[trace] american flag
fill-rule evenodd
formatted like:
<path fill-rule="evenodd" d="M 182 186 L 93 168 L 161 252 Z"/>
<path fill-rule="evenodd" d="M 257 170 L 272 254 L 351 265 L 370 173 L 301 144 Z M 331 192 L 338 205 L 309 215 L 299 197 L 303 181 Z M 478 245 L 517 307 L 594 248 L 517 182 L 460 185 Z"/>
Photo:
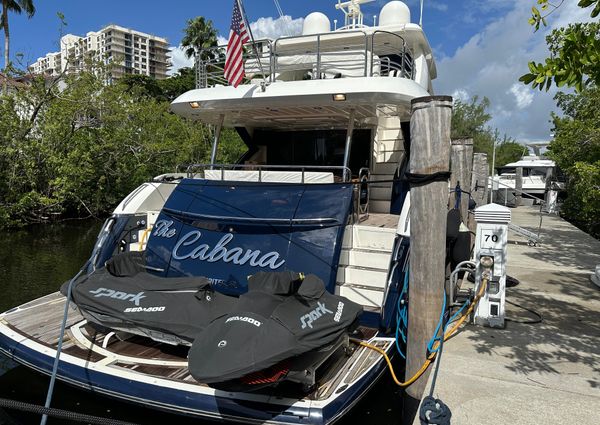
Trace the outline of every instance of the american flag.
<path fill-rule="evenodd" d="M 230 84 L 236 87 L 241 83 L 245 75 L 243 59 L 243 44 L 248 42 L 250 39 L 239 5 L 238 0 L 234 0 L 233 12 L 228 44 L 227 43 L 226 58 L 224 69 L 224 75 Z"/>

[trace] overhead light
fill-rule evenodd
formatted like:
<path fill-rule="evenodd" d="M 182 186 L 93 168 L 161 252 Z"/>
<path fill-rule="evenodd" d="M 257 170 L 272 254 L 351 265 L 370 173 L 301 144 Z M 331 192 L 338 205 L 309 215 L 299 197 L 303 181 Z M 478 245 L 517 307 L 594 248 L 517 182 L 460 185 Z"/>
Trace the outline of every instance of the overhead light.
<path fill-rule="evenodd" d="M 190 107 L 194 109 L 196 109 L 200 107 L 200 103 L 195 101 L 191 102 L 189 102 Z"/>
<path fill-rule="evenodd" d="M 334 94 L 333 96 L 333 100 L 336 101 L 346 101 L 346 94 Z"/>

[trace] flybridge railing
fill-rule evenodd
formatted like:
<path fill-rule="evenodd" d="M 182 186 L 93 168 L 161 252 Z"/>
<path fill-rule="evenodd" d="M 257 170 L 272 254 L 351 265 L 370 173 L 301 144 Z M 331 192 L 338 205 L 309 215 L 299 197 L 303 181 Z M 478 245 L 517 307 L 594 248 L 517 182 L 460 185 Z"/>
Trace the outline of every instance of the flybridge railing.
<path fill-rule="evenodd" d="M 247 80 L 259 79 L 270 83 L 276 81 L 290 81 L 361 77 L 396 77 L 413 79 L 415 74 L 413 55 L 402 36 L 394 33 L 378 30 L 370 34 L 360 30 L 278 38 L 274 41 L 266 40 L 256 40 L 256 50 L 260 58 L 260 62 L 250 45 L 245 47 L 243 57 Z M 218 85 L 229 85 L 224 75 L 225 53 L 225 45 L 203 50 L 196 55 L 196 88 L 212 87 Z"/>

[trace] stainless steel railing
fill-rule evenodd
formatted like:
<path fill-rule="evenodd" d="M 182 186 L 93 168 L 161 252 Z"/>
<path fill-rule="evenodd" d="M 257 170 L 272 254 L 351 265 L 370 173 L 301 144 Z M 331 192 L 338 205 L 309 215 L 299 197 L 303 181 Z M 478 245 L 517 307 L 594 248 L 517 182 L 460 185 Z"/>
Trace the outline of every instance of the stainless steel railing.
<path fill-rule="evenodd" d="M 260 61 L 251 47 L 246 45 L 243 55 L 247 79 L 261 78 L 268 83 L 278 80 L 293 81 L 308 79 L 318 79 L 364 77 L 393 77 L 413 79 L 415 74 L 413 55 L 402 36 L 394 33 L 379 30 L 369 33 L 362 30 L 346 31 L 288 37 L 282 37 L 275 40 L 257 40 L 255 45 Z M 203 50 L 197 54 L 195 59 L 197 88 L 202 88 L 229 84 L 224 76 L 225 46 L 219 46 Z"/>
<path fill-rule="evenodd" d="M 334 176 L 338 176 L 343 182 L 350 181 L 351 177 L 351 171 L 348 167 L 340 166 L 322 166 L 302 165 L 298 166 L 292 165 L 266 165 L 244 164 L 191 164 L 189 165 L 179 166 L 178 170 L 184 169 L 189 178 L 196 177 L 200 174 L 203 175 L 205 170 L 220 170 L 221 176 L 221 180 L 225 180 L 225 170 L 235 170 L 258 171 L 258 182 L 263 182 L 263 171 L 281 170 L 282 171 L 297 171 L 301 172 L 301 183 L 305 182 L 306 173 L 311 171 L 332 172 Z"/>

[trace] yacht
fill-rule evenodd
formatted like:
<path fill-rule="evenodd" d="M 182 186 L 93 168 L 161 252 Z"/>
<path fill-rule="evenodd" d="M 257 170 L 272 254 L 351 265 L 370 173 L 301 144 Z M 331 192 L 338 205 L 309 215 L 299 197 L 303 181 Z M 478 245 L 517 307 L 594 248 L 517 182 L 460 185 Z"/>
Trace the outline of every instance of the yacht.
<path fill-rule="evenodd" d="M 550 144 L 543 141 L 543 143 L 530 143 L 525 146 L 531 150 L 529 154 L 524 156 L 518 161 L 497 168 L 498 174 L 493 177 L 493 190 L 497 192 L 498 201 L 508 200 L 513 198 L 514 194 L 507 195 L 507 193 L 516 188 L 516 169 L 522 168 L 522 190 L 524 195 L 530 199 L 544 199 L 545 194 L 549 190 L 561 191 L 565 189 L 565 182 L 564 177 L 553 160 L 546 158 L 540 151 Z"/>
<path fill-rule="evenodd" d="M 387 369 L 384 357 L 365 343 L 386 353 L 401 371 L 403 342 L 398 335 L 398 309 L 406 300 L 410 229 L 408 217 L 410 194 L 403 175 L 407 168 L 410 127 L 411 99 L 431 95 L 436 69 L 432 51 L 420 25 L 411 22 L 409 7 L 397 0 L 383 4 L 376 27 L 366 25 L 360 6 L 370 0 L 352 0 L 334 5 L 344 13 L 344 25 L 336 29 L 325 14 L 314 12 L 305 18 L 302 35 L 255 41 L 255 49 L 247 45 L 244 52 L 245 82 L 233 88 L 223 76 L 224 47 L 206 50 L 197 56 L 197 88 L 180 96 L 172 104 L 173 113 L 214 127 L 212 157 L 209 164 L 192 164 L 143 184 L 128 195 L 104 224 L 90 258 L 78 276 L 60 290 L 0 314 L 0 351 L 18 362 L 50 376 L 57 357 L 57 379 L 84 389 L 172 413 L 247 423 L 328 424 L 342 417 L 369 391 Z M 218 162 L 220 132 L 224 127 L 234 128 L 248 149 L 234 165 Z M 62 342 L 60 329 L 67 297 L 71 299 Z"/>

